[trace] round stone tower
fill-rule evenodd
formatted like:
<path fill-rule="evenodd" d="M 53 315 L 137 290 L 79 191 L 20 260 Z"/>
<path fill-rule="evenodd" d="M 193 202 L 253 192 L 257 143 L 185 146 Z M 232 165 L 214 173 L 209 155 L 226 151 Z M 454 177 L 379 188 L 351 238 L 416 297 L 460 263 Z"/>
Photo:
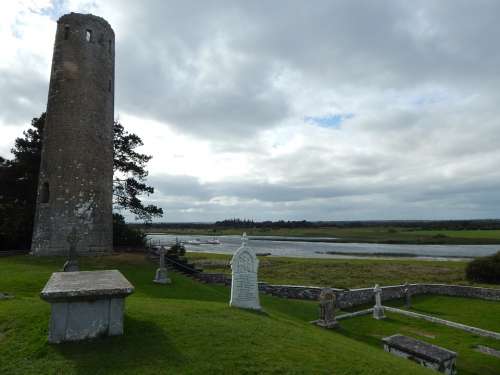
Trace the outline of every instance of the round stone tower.
<path fill-rule="evenodd" d="M 110 25 L 102 18 L 88 14 L 71 13 L 61 17 L 58 21 L 54 48 L 43 141 L 35 221 L 31 252 L 36 255 L 68 254 L 69 245 L 66 239 L 74 226 L 78 235 L 77 251 L 80 255 L 105 253 L 112 251 L 112 199 L 113 153 L 114 89 L 114 52 L 115 42 L 114 33 Z"/>

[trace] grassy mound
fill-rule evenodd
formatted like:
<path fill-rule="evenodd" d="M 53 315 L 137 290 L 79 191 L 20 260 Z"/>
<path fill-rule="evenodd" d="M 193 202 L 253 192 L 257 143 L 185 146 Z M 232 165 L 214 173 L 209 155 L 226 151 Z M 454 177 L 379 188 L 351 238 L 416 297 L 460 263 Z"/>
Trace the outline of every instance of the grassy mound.
<path fill-rule="evenodd" d="M 382 351 L 380 346 L 357 341 L 342 333 L 323 330 L 307 323 L 318 315 L 316 303 L 285 300 L 262 295 L 262 305 L 267 313 L 256 313 L 228 307 L 228 288 L 200 284 L 181 275 L 172 274 L 173 284 L 169 286 L 160 286 L 152 283 L 154 267 L 139 256 L 130 254 L 83 260 L 82 269 L 120 269 L 136 288 L 136 292 L 126 300 L 125 336 L 59 345 L 47 344 L 47 329 L 50 310 L 49 305 L 37 296 L 52 272 L 58 270 L 64 261 L 60 258 L 35 258 L 27 256 L 0 258 L 0 291 L 15 294 L 16 298 L 0 301 L 0 374 L 192 374 L 251 374 L 255 373 L 312 374 L 433 374 L 411 362 L 395 357 Z"/>

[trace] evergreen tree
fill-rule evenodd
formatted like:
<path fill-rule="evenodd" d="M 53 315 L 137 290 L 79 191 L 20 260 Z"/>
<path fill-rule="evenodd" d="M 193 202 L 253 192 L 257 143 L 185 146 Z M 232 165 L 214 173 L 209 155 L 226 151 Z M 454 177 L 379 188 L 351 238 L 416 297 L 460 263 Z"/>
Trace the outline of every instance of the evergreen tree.
<path fill-rule="evenodd" d="M 14 147 L 11 151 L 14 156 L 10 161 L 0 157 L 0 249 L 26 249 L 30 247 L 32 234 L 41 154 L 43 130 L 45 119 L 45 112 L 38 118 L 34 118 L 31 123 L 32 127 L 23 133 L 23 137 L 16 139 Z M 118 209 L 126 209 L 133 213 L 137 219 L 149 221 L 154 217 L 161 217 L 163 213 L 162 209 L 153 205 L 144 205 L 140 199 L 140 195 L 148 195 L 154 193 L 154 188 L 144 183 L 148 174 L 145 167 L 151 156 L 136 152 L 135 149 L 143 144 L 142 140 L 136 134 L 128 133 L 120 123 L 114 122 L 114 170 L 113 193 L 114 206 Z M 115 217 L 114 223 L 123 222 L 122 218 Z"/>
<path fill-rule="evenodd" d="M 139 153 L 134 150 L 143 144 L 142 140 L 135 134 L 127 132 L 119 122 L 114 122 L 114 172 L 113 191 L 115 207 L 127 209 L 135 215 L 137 219 L 148 222 L 154 217 L 161 217 L 163 213 L 162 209 L 153 205 L 144 205 L 138 197 L 144 194 L 148 195 L 154 193 L 154 188 L 146 184 L 145 180 L 148 174 L 145 168 L 146 164 L 151 158 L 151 156 Z"/>

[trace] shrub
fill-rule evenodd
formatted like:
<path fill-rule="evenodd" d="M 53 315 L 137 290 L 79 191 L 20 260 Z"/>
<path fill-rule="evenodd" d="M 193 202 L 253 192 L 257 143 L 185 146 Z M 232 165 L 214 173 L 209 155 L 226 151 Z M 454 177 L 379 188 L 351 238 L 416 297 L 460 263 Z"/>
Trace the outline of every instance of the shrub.
<path fill-rule="evenodd" d="M 167 252 L 168 255 L 180 256 L 184 256 L 186 251 L 184 245 L 177 239 L 176 238 L 176 243 L 169 248 Z"/>
<path fill-rule="evenodd" d="M 497 253 L 491 256 L 484 257 L 478 258 L 472 261 L 467 265 L 466 270 L 466 276 L 468 280 L 478 282 L 492 283 L 496 284 L 500 284 L 500 250 Z"/>
<path fill-rule="evenodd" d="M 125 223 L 125 219 L 121 214 L 113 213 L 113 247 L 126 247 L 145 248 L 146 234 L 140 230 L 132 228 Z"/>

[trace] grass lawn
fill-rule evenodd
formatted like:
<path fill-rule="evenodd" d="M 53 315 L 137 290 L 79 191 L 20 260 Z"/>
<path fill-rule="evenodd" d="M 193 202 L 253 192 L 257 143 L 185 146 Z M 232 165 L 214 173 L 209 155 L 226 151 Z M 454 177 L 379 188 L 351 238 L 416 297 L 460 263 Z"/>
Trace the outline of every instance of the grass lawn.
<path fill-rule="evenodd" d="M 348 228 L 321 227 L 317 228 L 250 228 L 246 229 L 236 228 L 214 229 L 194 229 L 190 228 L 178 229 L 154 229 L 155 233 L 177 234 L 180 235 L 186 234 L 227 235 L 240 235 L 244 230 L 249 235 L 262 236 L 335 237 L 341 242 L 384 243 L 423 244 L 500 244 L 500 230 L 419 230 L 397 227 L 372 227 Z"/>
<path fill-rule="evenodd" d="M 473 285 L 465 279 L 465 267 L 468 262 L 458 261 L 432 261 L 397 259 L 393 260 L 381 259 L 314 259 L 275 257 L 259 257 L 259 279 L 273 284 L 288 284 L 318 286 L 327 286 L 341 288 L 371 287 L 376 283 L 383 285 L 401 284 L 407 281 L 411 283 L 421 282 L 436 283 L 447 283 Z M 230 273 L 229 262 L 231 257 L 227 255 L 189 252 L 187 256 L 207 272 L 219 272 Z M 473 284 L 477 286 L 500 287 L 499 285 Z"/>
<path fill-rule="evenodd" d="M 458 352 L 457 366 L 459 375 L 472 374 L 492 375 L 500 373 L 500 358 L 493 357 L 476 351 L 475 346 L 481 345 L 500 350 L 500 341 L 477 336 L 452 328 L 388 312 L 386 320 L 376 321 L 369 316 L 360 317 L 341 321 L 341 328 L 339 332 L 346 336 L 366 343 L 374 347 L 379 347 L 380 338 L 399 333 Z M 412 311 L 418 312 L 489 330 L 500 332 L 500 302 L 477 300 L 462 298 L 438 296 L 417 296 L 412 299 Z M 398 307 L 403 306 L 403 301 L 397 300 L 386 304 Z"/>
<path fill-rule="evenodd" d="M 125 336 L 59 345 L 47 344 L 47 329 L 50 311 L 49 304 L 39 299 L 39 293 L 51 274 L 62 267 L 63 258 L 37 258 L 26 256 L 0 258 L 0 291 L 15 294 L 15 299 L 0 301 L 0 374 L 222 374 L 256 374 L 265 373 L 290 374 L 433 374 L 411 362 L 383 352 L 381 346 L 356 340 L 342 333 L 323 330 L 309 324 L 317 315 L 317 305 L 311 302 L 286 300 L 268 296 L 261 297 L 265 313 L 256 313 L 228 307 L 229 290 L 224 287 L 201 284 L 181 275 L 172 273 L 173 285 L 162 286 L 152 283 L 155 267 L 138 255 L 129 254 L 97 258 L 82 258 L 82 270 L 118 268 L 134 285 L 137 291 L 126 300 Z"/>

